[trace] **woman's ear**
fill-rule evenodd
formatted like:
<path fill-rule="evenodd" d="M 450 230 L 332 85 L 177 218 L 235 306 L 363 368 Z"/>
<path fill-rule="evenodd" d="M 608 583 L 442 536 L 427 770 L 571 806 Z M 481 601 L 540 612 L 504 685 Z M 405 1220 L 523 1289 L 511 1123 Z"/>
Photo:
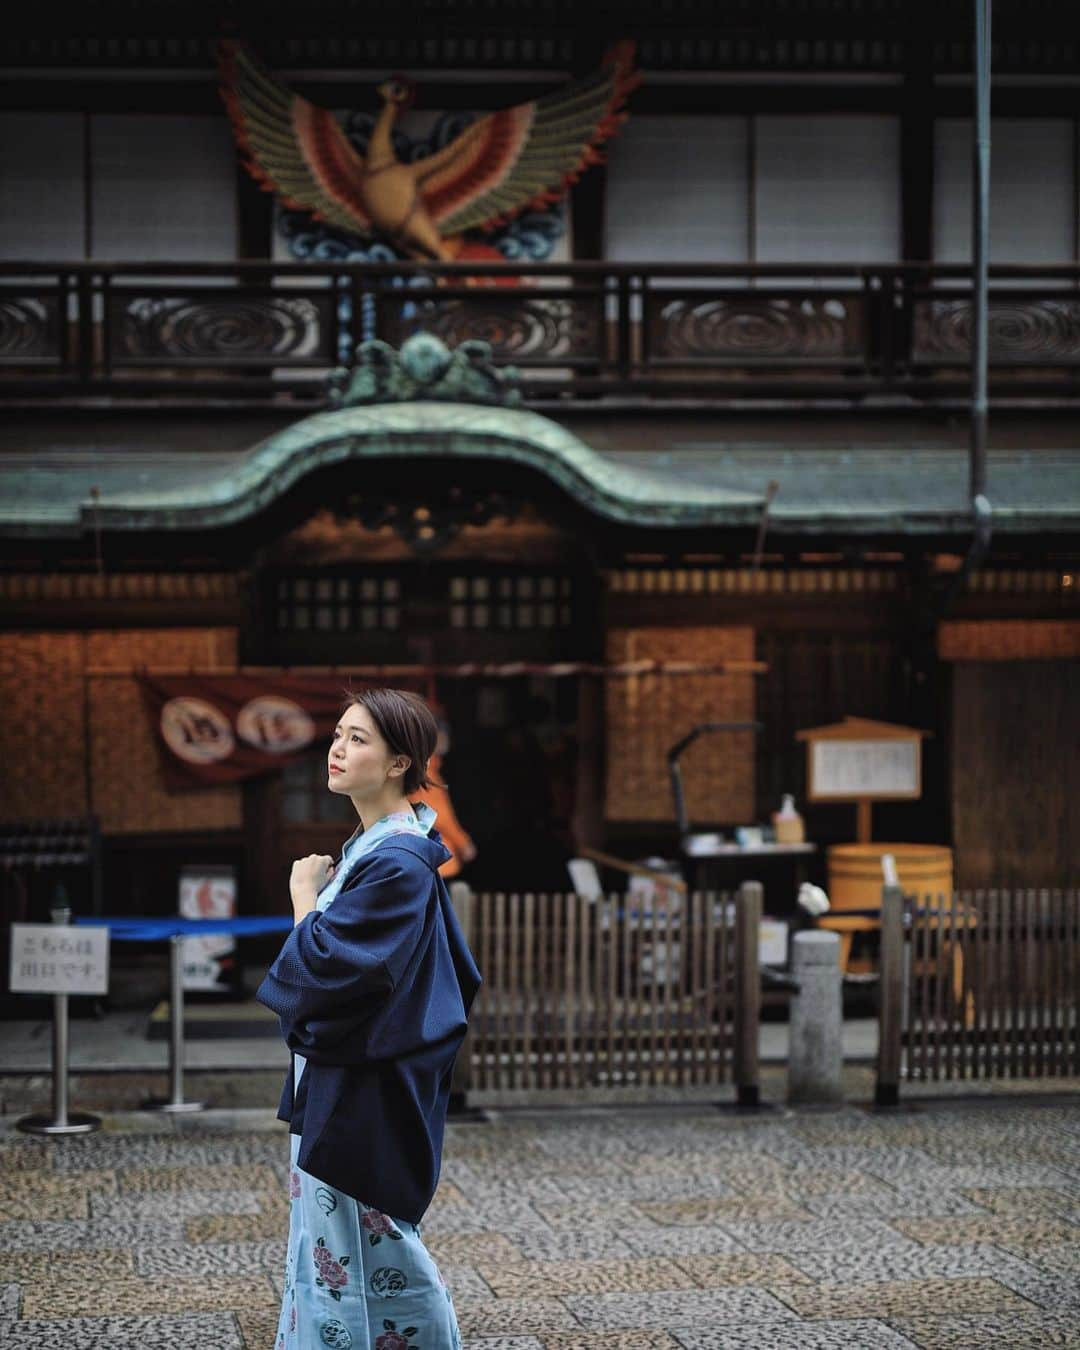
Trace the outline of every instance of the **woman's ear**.
<path fill-rule="evenodd" d="M 411 758 L 399 755 L 392 763 L 389 772 L 390 777 L 399 777 L 404 775 L 408 770 L 411 764 Z"/>

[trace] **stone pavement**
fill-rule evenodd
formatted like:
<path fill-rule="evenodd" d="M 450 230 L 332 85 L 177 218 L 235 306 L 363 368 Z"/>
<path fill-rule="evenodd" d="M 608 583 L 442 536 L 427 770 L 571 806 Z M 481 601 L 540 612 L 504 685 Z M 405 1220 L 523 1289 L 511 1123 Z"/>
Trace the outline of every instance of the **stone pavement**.
<path fill-rule="evenodd" d="M 496 1113 L 449 1127 L 443 1182 L 423 1232 L 455 1295 L 466 1346 L 478 1350 L 706 1350 L 922 1347 L 927 1350 L 1080 1346 L 1080 1098 L 923 1103 L 882 1115 L 856 1108 L 738 1115 L 731 1107 L 663 1107 Z M 172 1119 L 117 1113 L 97 1135 L 60 1141 L 31 1140 L 0 1121 L 0 1345 L 11 1350 L 272 1350 L 284 1255 L 287 1140 L 269 1111 L 239 1110 Z"/>

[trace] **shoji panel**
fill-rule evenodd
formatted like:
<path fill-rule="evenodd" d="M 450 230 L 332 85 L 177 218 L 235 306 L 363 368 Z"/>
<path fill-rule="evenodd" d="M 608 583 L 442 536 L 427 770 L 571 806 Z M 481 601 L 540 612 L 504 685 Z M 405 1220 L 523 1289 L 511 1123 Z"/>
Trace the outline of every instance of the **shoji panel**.
<path fill-rule="evenodd" d="M 0 259 L 9 260 L 75 261 L 84 257 L 83 117 L 79 113 L 4 112 L 0 114 Z"/>
<path fill-rule="evenodd" d="M 760 262 L 887 262 L 900 260 L 900 220 L 899 120 L 895 117 L 872 115 L 812 115 L 808 116 L 763 116 L 756 119 L 756 259 Z"/>
<path fill-rule="evenodd" d="M 997 119 L 993 120 L 991 130 L 990 257 L 993 262 L 1056 262 L 1073 260 L 1075 245 L 1075 173 L 1072 120 L 1066 119 Z M 971 119 L 941 119 L 935 127 L 934 259 L 940 262 L 969 262 L 971 250 L 972 128 Z"/>
<path fill-rule="evenodd" d="M 747 210 L 747 118 L 735 117 L 631 117 L 610 144 L 606 217 L 606 255 L 612 262 L 664 259 L 681 262 L 736 262 L 748 259 Z"/>
<path fill-rule="evenodd" d="M 225 116 L 95 115 L 91 123 L 92 203 L 92 248 L 95 257 L 104 260 L 157 261 L 212 261 L 236 258 L 236 154 L 228 122 Z"/>

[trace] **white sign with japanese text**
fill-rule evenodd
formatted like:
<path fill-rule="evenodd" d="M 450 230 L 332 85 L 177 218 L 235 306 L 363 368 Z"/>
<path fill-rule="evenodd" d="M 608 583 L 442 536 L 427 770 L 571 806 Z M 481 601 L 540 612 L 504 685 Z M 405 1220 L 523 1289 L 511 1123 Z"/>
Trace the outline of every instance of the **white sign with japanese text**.
<path fill-rule="evenodd" d="M 109 929 L 105 927 L 59 925 L 55 924 L 13 923 L 11 927 L 10 962 L 10 992 L 16 993 L 59 994 L 104 994 L 108 992 Z"/>
<path fill-rule="evenodd" d="M 920 794 L 920 739 L 818 739 L 812 743 L 811 776 L 811 799 L 914 798 Z"/>

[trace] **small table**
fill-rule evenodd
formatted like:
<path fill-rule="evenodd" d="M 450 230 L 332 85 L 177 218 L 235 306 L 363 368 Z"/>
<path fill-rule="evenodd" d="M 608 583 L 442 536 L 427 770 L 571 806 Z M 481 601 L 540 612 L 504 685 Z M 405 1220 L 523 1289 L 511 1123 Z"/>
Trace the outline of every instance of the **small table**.
<path fill-rule="evenodd" d="M 794 883 L 789 902 L 778 912 L 789 914 L 795 912 L 795 900 L 799 887 L 807 880 L 806 863 L 808 858 L 818 852 L 818 846 L 813 842 L 791 843 L 766 843 L 748 846 L 725 842 L 692 852 L 683 847 L 683 865 L 690 890 L 722 890 L 721 881 L 725 872 L 729 881 L 733 874 L 736 881 L 759 878 L 754 873 L 762 862 L 770 865 L 776 861 L 793 864 Z M 778 913 L 775 907 L 770 912 Z"/>

